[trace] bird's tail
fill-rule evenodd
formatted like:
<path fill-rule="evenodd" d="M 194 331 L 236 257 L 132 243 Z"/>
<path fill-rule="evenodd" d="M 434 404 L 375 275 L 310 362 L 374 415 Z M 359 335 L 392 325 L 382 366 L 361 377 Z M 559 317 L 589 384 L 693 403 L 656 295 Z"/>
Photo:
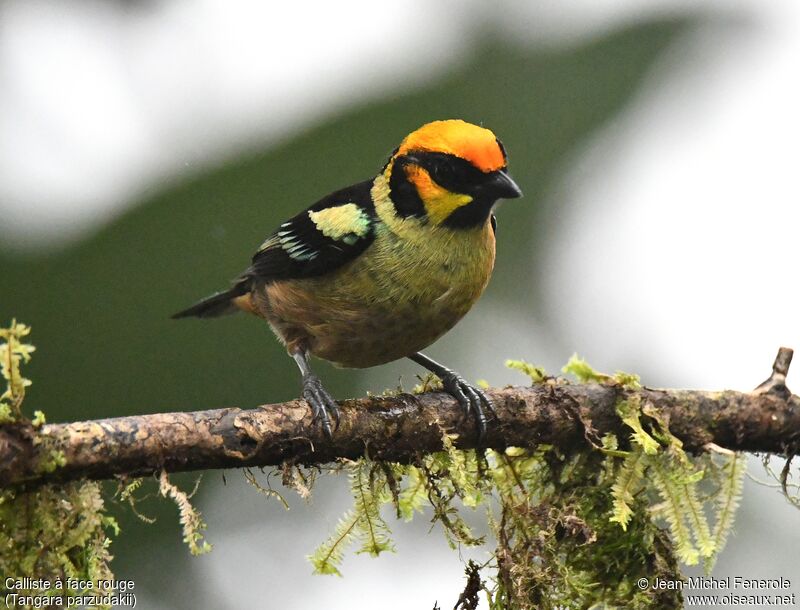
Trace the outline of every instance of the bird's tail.
<path fill-rule="evenodd" d="M 217 317 L 234 313 L 241 309 L 236 303 L 237 299 L 245 295 L 249 292 L 249 282 L 240 281 L 227 291 L 217 293 L 205 298 L 188 308 L 173 314 L 170 318 L 175 319 L 189 317 L 210 318 Z"/>

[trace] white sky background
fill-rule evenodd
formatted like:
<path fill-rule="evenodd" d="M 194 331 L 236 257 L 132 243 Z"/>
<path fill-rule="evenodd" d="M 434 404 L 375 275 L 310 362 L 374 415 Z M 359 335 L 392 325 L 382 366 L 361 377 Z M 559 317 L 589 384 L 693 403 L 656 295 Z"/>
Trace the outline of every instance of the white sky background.
<path fill-rule="evenodd" d="M 302 21 L 303 41 L 298 44 L 296 27 L 310 9 L 301 4 L 210 0 L 135 5 L 126 9 L 124 3 L 17 0 L 0 3 L 0 241 L 32 250 L 60 245 L 100 228 L 154 184 L 187 176 L 244 148 L 274 143 L 352 103 L 352 91 L 359 91 L 359 102 L 430 79 L 461 58 L 477 20 L 494 20 L 516 38 L 556 45 L 672 9 L 697 9 L 698 2 L 635 0 L 544 2 L 469 3 L 473 11 L 454 10 L 455 2 L 316 3 L 314 21 Z M 553 197 L 570 203 L 555 248 L 531 271 L 548 281 L 549 319 L 559 327 L 556 334 L 501 308 L 501 298 L 480 303 L 482 314 L 465 319 L 462 336 L 475 337 L 487 320 L 504 320 L 509 340 L 480 357 L 500 364 L 524 326 L 546 346 L 555 334 L 601 369 L 659 370 L 662 385 L 749 390 L 765 377 L 779 344 L 800 348 L 800 245 L 800 158 L 800 4 L 794 0 L 703 2 L 701 6 L 748 17 L 755 23 L 741 36 L 691 37 L 665 61 L 630 109 L 580 152 Z M 196 564 L 208 586 L 218 590 L 237 579 L 255 579 L 262 585 L 294 564 L 311 601 L 330 609 L 367 605 L 362 578 L 391 591 L 389 608 L 430 607 L 436 596 L 445 608 L 441 583 L 461 584 L 458 557 L 435 549 L 427 556 L 408 547 L 398 528 L 400 553 L 395 559 L 348 559 L 346 579 L 310 578 L 302 554 L 331 530 L 343 504 L 330 513 L 317 503 L 315 527 L 303 534 L 309 541 L 281 550 L 282 561 L 266 575 L 260 562 L 273 551 L 261 529 L 238 530 L 231 519 L 228 541 Z M 762 553 L 792 567 L 790 545 L 800 544 L 797 534 L 768 539 L 758 523 L 795 523 L 798 517 L 775 493 L 750 489 L 741 517 L 749 520 L 737 543 L 751 545 L 730 558 L 739 575 L 749 575 L 739 562 Z M 415 555 L 414 589 L 386 584 L 409 568 L 403 554 Z M 212 501 L 206 516 L 223 520 L 230 489 Z M 486 374 L 493 383 L 520 381 L 498 365 Z M 395 50 L 412 38 L 419 52 L 417 64 Z M 438 353 L 466 351 L 456 335 L 443 341 Z M 236 589 L 230 607 L 251 607 L 248 589 Z M 393 383 L 397 377 L 380 371 L 368 384 Z M 261 510 L 263 498 L 245 489 L 241 495 Z M 332 36 L 338 25 L 352 29 L 351 37 Z M 800 569 L 766 575 L 800 578 Z M 358 27 L 368 9 L 371 27 Z M 274 607 L 287 606 L 276 594 Z"/>

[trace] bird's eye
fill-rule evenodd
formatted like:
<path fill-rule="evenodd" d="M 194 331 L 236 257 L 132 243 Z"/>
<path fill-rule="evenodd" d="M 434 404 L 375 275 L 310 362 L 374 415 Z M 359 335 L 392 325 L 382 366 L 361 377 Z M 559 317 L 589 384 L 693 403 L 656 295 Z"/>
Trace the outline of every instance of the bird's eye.
<path fill-rule="evenodd" d="M 457 190 L 471 183 L 469 174 L 463 164 L 454 159 L 447 157 L 437 159 L 430 167 L 432 177 L 438 184 L 450 190 Z"/>
<path fill-rule="evenodd" d="M 466 161 L 449 154 L 422 152 L 408 156 L 408 161 L 425 169 L 433 180 L 441 187 L 454 192 L 466 192 L 463 190 L 477 184 L 482 180 L 481 172 Z"/>
<path fill-rule="evenodd" d="M 433 165 L 432 170 L 432 177 L 441 184 L 443 182 L 452 182 L 457 178 L 455 170 L 452 165 L 445 161 L 443 162 L 439 162 Z"/>

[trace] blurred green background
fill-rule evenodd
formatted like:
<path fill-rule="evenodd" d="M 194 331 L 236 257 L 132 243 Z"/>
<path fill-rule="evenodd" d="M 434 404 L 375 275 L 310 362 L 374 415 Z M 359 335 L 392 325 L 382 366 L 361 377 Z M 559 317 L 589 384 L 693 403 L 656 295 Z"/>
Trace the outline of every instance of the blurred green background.
<path fill-rule="evenodd" d="M 214 321 L 171 321 L 168 315 L 223 287 L 243 269 L 260 243 L 281 222 L 332 190 L 375 174 L 404 135 L 431 119 L 457 117 L 489 127 L 502 138 L 510 156 L 510 169 L 525 192 L 525 199 L 504 204 L 499 214 L 498 262 L 487 299 L 498 299 L 535 317 L 541 313 L 539 286 L 529 280 L 531 267 L 558 221 L 558 213 L 544 196 L 578 145 L 623 108 L 653 63 L 690 24 L 690 19 L 660 21 L 622 30 L 576 48 L 547 51 L 508 46 L 488 35 L 476 40 L 471 61 L 429 86 L 368 105 L 360 105 L 323 124 L 312 126 L 286 143 L 232 161 L 178 185 L 158 190 L 109 226 L 73 247 L 39 256 L 1 254 L 0 269 L 6 288 L 0 318 L 15 316 L 33 326 L 39 351 L 28 372 L 37 381 L 28 399 L 43 407 L 53 420 L 111 416 L 155 411 L 197 409 L 234 404 L 245 407 L 297 396 L 295 365 L 261 322 L 241 315 Z M 343 396 L 355 391 L 358 372 L 330 375 L 332 389 Z"/>
<path fill-rule="evenodd" d="M 566 202 L 553 195 L 577 154 L 598 131 L 616 122 L 665 58 L 712 19 L 704 14 L 645 19 L 591 38 L 547 46 L 508 40 L 498 28 L 484 27 L 470 40 L 465 58 L 434 79 L 399 93 L 362 100 L 354 93 L 349 104 L 325 120 L 312 122 L 278 143 L 271 142 L 182 179 L 148 187 L 148 193 L 119 218 L 77 243 L 37 253 L 0 245 L 0 321 L 14 317 L 34 327 L 31 339 L 38 349 L 26 373 L 34 380 L 26 408 L 44 410 L 50 422 L 172 410 L 193 410 L 229 406 L 250 407 L 297 397 L 299 381 L 295 366 L 263 323 L 243 315 L 212 321 L 171 321 L 172 313 L 223 287 L 246 266 L 253 251 L 280 222 L 334 189 L 373 176 L 405 134 L 431 119 L 458 117 L 489 127 L 502 139 L 509 154 L 511 172 L 524 191 L 525 199 L 505 203 L 499 213 L 497 269 L 486 295 L 468 320 L 431 352 L 470 378 L 487 377 L 494 383 L 516 380 L 498 373 L 502 357 L 522 356 L 556 370 L 571 352 L 582 348 L 559 334 L 543 292 L 545 250 L 564 238 Z M 209 557 L 191 559 L 181 542 L 174 508 L 166 502 L 146 502 L 143 511 L 159 517 L 155 525 L 140 524 L 126 509 L 119 509 L 124 533 L 114 544 L 117 575 L 134 579 L 147 607 L 275 607 L 292 603 L 291 581 L 307 590 L 301 608 L 318 598 L 329 607 L 409 607 L 378 602 L 393 586 L 404 592 L 391 573 L 432 562 L 441 567 L 439 603 L 454 603 L 461 585 L 460 564 L 423 522 L 399 529 L 401 552 L 394 558 L 345 564 L 346 584 L 311 575 L 302 557 L 323 539 L 347 503 L 343 481 L 322 484 L 311 508 L 299 504 L 288 514 L 241 485 L 240 474 L 207 474 L 197 501 L 210 526 L 209 539 L 218 546 Z M 414 366 L 406 363 L 386 365 L 376 372 L 341 371 L 318 362 L 317 369 L 333 393 L 344 398 L 398 383 L 413 384 Z M 502 310 L 510 310 L 550 330 L 510 345 L 492 331 L 503 323 Z M 374 584 L 376 598 L 355 604 L 346 591 L 358 591 L 366 578 Z M 631 361 L 629 366 L 649 379 L 659 379 L 658 363 Z M 491 354 L 492 363 L 480 361 L 482 354 Z M 193 477 L 178 477 L 189 486 Z"/>

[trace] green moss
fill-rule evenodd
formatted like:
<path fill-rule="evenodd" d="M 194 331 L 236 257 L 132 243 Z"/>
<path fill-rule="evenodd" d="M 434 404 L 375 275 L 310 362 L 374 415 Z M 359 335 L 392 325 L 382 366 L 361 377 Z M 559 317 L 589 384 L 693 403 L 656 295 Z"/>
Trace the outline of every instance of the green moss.
<path fill-rule="evenodd" d="M 592 368 L 584 359 L 580 358 L 577 354 L 573 354 L 567 363 L 562 369 L 562 372 L 575 376 L 580 382 L 587 383 L 603 383 L 613 380 L 610 376 L 599 372 Z"/>
<path fill-rule="evenodd" d="M 536 451 L 510 447 L 504 451 L 463 451 L 456 448 L 456 436 L 442 431 L 443 452 L 422 456 L 408 465 L 362 460 L 340 464 L 360 485 L 354 488 L 354 507 L 343 516 L 335 532 L 310 558 L 318 573 L 338 574 L 346 545 L 358 537 L 370 544 L 374 555 L 391 548 L 388 526 L 381 516 L 380 506 L 392 504 L 398 517 L 407 520 L 422 512 L 430 514 L 453 547 L 494 544 L 493 559 L 483 568 L 493 570 L 492 584 L 484 589 L 491 609 L 622 608 L 682 608 L 681 591 L 641 589 L 636 584 L 640 578 L 680 580 L 679 559 L 689 566 L 703 559 L 709 569 L 725 541 L 741 491 L 742 459 L 734 456 L 729 460 L 688 456 L 659 413 L 634 395 L 616 405 L 618 416 L 631 432 L 625 444 L 609 433 L 601 444 L 565 456 L 555 447 L 542 445 Z M 574 355 L 564 370 L 582 381 L 617 385 L 626 389 L 640 388 L 638 376 L 626 373 L 602 374 Z M 463 517 L 464 511 L 485 510 L 493 541 L 474 534 Z M 506 364 L 530 376 L 534 384 L 547 380 L 544 371 L 523 361 L 510 361 Z M 371 523 L 370 531 L 382 533 L 378 544 L 365 534 L 365 524 Z M 713 534 L 706 514 L 716 514 Z M 370 502 L 362 501 L 366 482 Z M 700 493 L 699 485 L 714 485 Z"/>
<path fill-rule="evenodd" d="M 42 453 L 44 456 L 37 466 L 37 471 L 41 473 L 51 473 L 66 464 L 66 458 L 62 450 L 52 448 Z"/>
<path fill-rule="evenodd" d="M 77 583 L 88 581 L 94 582 L 92 593 L 103 595 L 111 592 L 103 582 L 112 580 L 109 531 L 120 532 L 116 521 L 106 513 L 99 483 L 83 481 L 57 485 L 47 485 L 29 489 L 23 486 L 0 489 L 0 574 L 14 578 L 44 579 L 54 587 L 57 581 L 64 586 L 60 589 L 50 589 L 49 594 L 67 597 L 86 593 Z M 9 327 L 0 329 L 0 371 L 6 382 L 6 390 L 0 397 L 0 424 L 26 421 L 21 409 L 26 389 L 32 383 L 21 375 L 21 364 L 29 361 L 34 346 L 22 343 L 22 339 L 29 334 L 30 328 L 13 320 Z M 46 456 L 39 465 L 40 472 L 50 472 L 65 464 L 64 453 L 54 448 L 40 447 L 40 453 Z M 44 414 L 37 410 L 31 423 L 36 429 L 45 423 Z M 25 595 L 40 595 L 41 591 L 22 588 L 13 591 Z M 17 605 L 8 597 L 6 601 L 11 609 Z M 94 608 L 111 606 L 88 606 Z"/>
<path fill-rule="evenodd" d="M 52 582 L 61 581 L 65 587 L 58 592 L 64 596 L 81 594 L 80 590 L 69 586 L 68 578 L 96 583 L 112 580 L 109 530 L 118 533 L 116 521 L 107 516 L 99 484 L 92 482 L 75 482 L 62 485 L 46 485 L 30 491 L 4 489 L 0 495 L 0 555 L 0 573 L 17 578 L 28 577 Z M 110 593 L 98 583 L 94 585 L 95 592 Z M 15 593 L 39 594 L 37 591 L 27 591 L 23 589 Z"/>
<path fill-rule="evenodd" d="M 533 384 L 541 383 L 547 380 L 547 376 L 544 367 L 538 367 L 523 360 L 517 360 L 507 359 L 504 364 L 508 368 L 519 371 L 522 373 L 530 377 Z"/>
<path fill-rule="evenodd" d="M 187 494 L 170 481 L 166 471 L 162 471 L 159 478 L 159 492 L 164 497 L 171 498 L 179 509 L 180 521 L 183 531 L 183 540 L 187 545 L 191 554 L 196 556 L 208 553 L 212 550 L 212 545 L 205 540 L 205 531 L 207 527 L 199 511 L 191 504 L 190 500 L 199 487 L 200 478 L 197 479 L 194 490 Z"/>
<path fill-rule="evenodd" d="M 34 411 L 34 416 L 32 420 L 31 419 L 31 424 L 33 427 L 38 429 L 46 423 L 46 418 L 44 413 L 39 410 Z"/>
<path fill-rule="evenodd" d="M 23 343 L 23 339 L 30 333 L 30 327 L 12 320 L 8 328 L 0 328 L 0 373 L 6 381 L 6 389 L 0 397 L 0 423 L 8 423 L 22 419 L 21 405 L 24 400 L 26 388 L 31 385 L 31 381 L 21 375 L 20 364 L 29 362 L 32 352 L 36 350 L 31 344 Z"/>
<path fill-rule="evenodd" d="M 631 389 L 636 389 L 640 387 L 640 379 L 638 375 L 621 371 L 617 371 L 614 375 L 610 375 L 596 371 L 585 359 L 580 358 L 577 354 L 573 354 L 567 364 L 562 368 L 562 372 L 574 375 L 581 383 L 593 383 L 614 384 Z"/>

